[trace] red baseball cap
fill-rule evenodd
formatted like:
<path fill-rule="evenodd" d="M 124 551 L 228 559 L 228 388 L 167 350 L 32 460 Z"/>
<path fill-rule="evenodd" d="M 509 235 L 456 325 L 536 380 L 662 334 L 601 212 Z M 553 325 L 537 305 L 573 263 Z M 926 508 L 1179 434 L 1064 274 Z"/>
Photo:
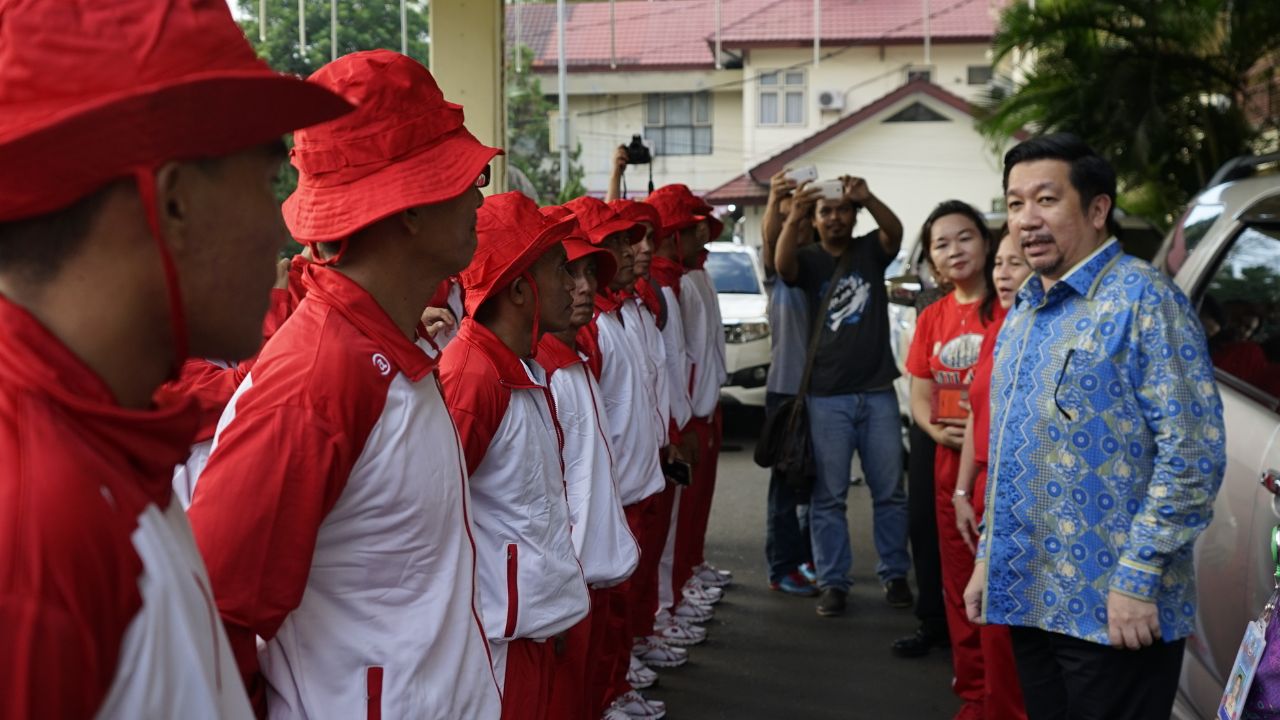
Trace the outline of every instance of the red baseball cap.
<path fill-rule="evenodd" d="M 222 0 L 0 0 L 0 222 L 39 216 L 67 206 L 116 179 L 151 171 L 165 162 L 220 157 L 277 139 L 285 133 L 348 113 L 352 107 L 338 95 L 297 78 L 275 72 L 258 59 Z"/>
<path fill-rule="evenodd" d="M 567 219 L 572 221 L 572 229 L 562 242 L 569 262 L 573 262 L 589 255 L 594 255 L 596 263 L 596 276 L 599 286 L 607 287 L 617 273 L 617 264 L 612 253 L 596 245 L 592 245 L 587 235 L 581 231 L 575 215 L 564 206 L 548 206 L 540 209 L 541 214 L 553 220 Z"/>
<path fill-rule="evenodd" d="M 465 295 L 465 312 L 472 317 L 482 304 L 525 272 L 548 250 L 565 239 L 575 227 L 571 218 L 551 219 L 540 213 L 535 202 L 517 190 L 488 197 L 477 213 L 477 246 L 471 263 L 460 275 Z"/>
<path fill-rule="evenodd" d="M 723 232 L 724 224 L 712 214 L 713 207 L 694 194 L 687 186 L 682 184 L 669 184 L 658 189 L 644 200 L 658 210 L 662 225 L 659 235 L 667 236 L 704 221 L 708 223 L 710 234 L 710 239 L 715 240 Z"/>
<path fill-rule="evenodd" d="M 388 49 L 352 53 L 323 66 L 310 77 L 308 82 L 335 91 L 357 105 L 355 113 L 296 133 L 290 161 L 299 171 L 298 188 L 283 204 L 285 221 L 294 237 L 304 243 L 343 240 L 359 230 L 405 209 L 451 200 L 473 187 L 479 175 L 501 150 L 483 145 L 464 127 L 463 107 L 446 101 L 431 73 L 418 62 Z"/>
<path fill-rule="evenodd" d="M 600 245 L 606 237 L 619 232 L 627 232 L 633 244 L 642 240 L 645 234 L 644 228 L 635 221 L 621 218 L 609 205 L 594 197 L 584 196 L 570 201 L 563 206 L 575 215 L 581 228 L 587 235 L 593 245 Z"/>

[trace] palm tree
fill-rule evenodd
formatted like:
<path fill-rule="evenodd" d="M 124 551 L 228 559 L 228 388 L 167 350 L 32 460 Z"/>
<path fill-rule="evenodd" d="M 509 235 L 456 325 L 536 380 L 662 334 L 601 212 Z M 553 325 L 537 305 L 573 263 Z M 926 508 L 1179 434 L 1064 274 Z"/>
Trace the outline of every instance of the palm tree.
<path fill-rule="evenodd" d="M 993 45 L 996 61 L 1013 60 L 1014 77 L 1001 77 L 981 104 L 983 133 L 999 143 L 1024 127 L 1039 132 L 1070 130 L 1085 138 L 1115 165 L 1127 209 L 1165 224 L 1226 160 L 1241 154 L 1264 151 L 1260 133 L 1246 121 L 1241 105 L 1250 69 L 1280 48 L 1280 3 L 1275 0 L 1041 0 L 1031 3 L 1017 2 L 1004 10 Z"/>

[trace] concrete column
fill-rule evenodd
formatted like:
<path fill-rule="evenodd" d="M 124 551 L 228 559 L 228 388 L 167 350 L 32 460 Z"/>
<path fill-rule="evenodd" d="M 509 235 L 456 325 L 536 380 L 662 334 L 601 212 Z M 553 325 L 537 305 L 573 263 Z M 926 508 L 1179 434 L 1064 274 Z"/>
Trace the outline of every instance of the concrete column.
<path fill-rule="evenodd" d="M 505 57 L 503 44 L 505 29 L 504 5 L 502 0 L 432 0 L 429 5 L 430 21 L 430 67 L 447 99 L 465 106 L 466 126 L 482 142 L 497 147 L 506 147 L 506 109 L 504 79 Z M 485 194 L 504 192 L 507 188 L 505 161 L 500 157 L 495 159 L 493 168 L 495 176 Z"/>

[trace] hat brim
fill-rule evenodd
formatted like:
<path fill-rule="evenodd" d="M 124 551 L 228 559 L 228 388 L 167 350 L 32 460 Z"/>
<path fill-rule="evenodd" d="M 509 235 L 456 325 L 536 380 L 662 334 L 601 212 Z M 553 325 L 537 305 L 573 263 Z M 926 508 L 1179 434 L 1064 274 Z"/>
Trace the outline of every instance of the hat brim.
<path fill-rule="evenodd" d="M 469 287 L 466 292 L 465 309 L 468 315 L 474 316 L 479 307 L 498 292 L 510 285 L 514 280 L 529 269 L 547 251 L 564 240 L 572 231 L 575 226 L 574 218 L 565 218 L 543 229 L 527 247 L 508 262 L 499 273 L 497 278 L 481 292 L 472 292 Z"/>
<path fill-rule="evenodd" d="M 219 72 L 187 77 L 179 82 L 144 86 L 61 109 L 52 115 L 34 109 L 20 118 L 9 118 L 5 125 L 15 128 L 0 139 L 3 168 L 0 172 L 0 222 L 44 215 L 71 204 L 112 181 L 129 175 L 135 169 L 155 168 L 167 162 L 221 157 L 279 139 L 289 132 L 339 117 L 354 107 L 335 93 L 300 79 L 265 71 Z"/>
<path fill-rule="evenodd" d="M 572 235 L 563 240 L 568 261 L 572 262 L 592 255 L 596 255 L 596 276 L 599 287 L 608 287 L 617 273 L 617 264 L 612 253 L 600 246 L 591 244 L 586 238 Z"/>
<path fill-rule="evenodd" d="M 624 232 L 628 233 L 630 244 L 639 243 L 644 238 L 646 231 L 642 224 L 636 221 L 619 218 L 601 224 L 587 232 L 592 245 L 601 245 L 607 237 L 619 232 Z"/>
<path fill-rule="evenodd" d="M 285 221 L 295 239 L 304 243 L 326 242 L 344 239 L 361 229 L 409 208 L 443 202 L 457 197 L 473 187 L 481 172 L 502 150 L 481 144 L 466 128 L 459 128 L 439 141 L 366 176 L 342 184 L 326 185 L 300 180 L 298 187 L 285 201 L 283 207 Z"/>
<path fill-rule="evenodd" d="M 662 233 L 664 237 L 669 237 L 685 229 L 696 225 L 702 222 L 707 222 L 709 231 L 708 242 L 717 240 L 723 232 L 724 228 L 724 223 L 712 215 L 697 215 L 674 224 L 663 227 Z"/>

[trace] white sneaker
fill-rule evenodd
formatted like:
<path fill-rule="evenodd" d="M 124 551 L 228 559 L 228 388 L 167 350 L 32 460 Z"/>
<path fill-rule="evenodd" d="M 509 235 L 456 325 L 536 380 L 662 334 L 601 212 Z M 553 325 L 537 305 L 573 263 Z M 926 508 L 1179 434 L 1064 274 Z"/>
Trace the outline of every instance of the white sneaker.
<path fill-rule="evenodd" d="M 709 588 L 703 587 L 697 584 L 687 584 L 682 590 L 683 597 L 703 605 L 713 605 L 719 602 L 723 597 L 723 592 L 717 588 Z"/>
<path fill-rule="evenodd" d="M 633 646 L 632 654 L 647 666 L 651 667 L 667 668 L 678 667 L 688 662 L 688 652 L 682 648 L 671 647 L 655 636 L 650 636 L 639 641 Z"/>
<path fill-rule="evenodd" d="M 690 624 L 686 626 L 678 623 L 673 619 L 669 618 L 665 620 L 659 620 L 655 625 L 655 632 L 667 645 L 679 647 L 687 647 L 699 644 L 705 641 L 707 633 L 705 629 L 696 625 Z"/>
<path fill-rule="evenodd" d="M 611 706 L 606 709 L 601 719 L 602 720 L 632 720 L 632 717 L 619 707 L 615 706 Z"/>
<path fill-rule="evenodd" d="M 705 632 L 705 628 L 695 623 L 687 618 L 676 615 L 668 615 L 667 619 L 660 622 L 666 622 L 673 623 L 683 628 L 687 629 L 702 630 Z"/>
<path fill-rule="evenodd" d="M 666 715 L 665 704 L 660 701 L 646 699 L 638 692 L 633 690 L 621 695 L 614 703 L 614 707 L 619 708 L 632 718 L 647 720 L 659 720 Z"/>
<path fill-rule="evenodd" d="M 732 573 L 717 569 L 708 564 L 704 563 L 694 569 L 694 575 L 706 586 L 710 587 L 723 588 L 732 583 Z"/>
<path fill-rule="evenodd" d="M 633 654 L 630 658 L 630 664 L 626 676 L 626 680 L 635 690 L 650 688 L 658 682 L 658 676 L 656 672 L 648 667 L 636 657 Z"/>
<path fill-rule="evenodd" d="M 682 618 L 688 622 L 699 623 L 704 623 L 708 621 L 712 618 L 714 613 L 710 606 L 705 605 L 686 599 L 681 600 L 676 606 L 672 614 L 678 618 Z"/>

